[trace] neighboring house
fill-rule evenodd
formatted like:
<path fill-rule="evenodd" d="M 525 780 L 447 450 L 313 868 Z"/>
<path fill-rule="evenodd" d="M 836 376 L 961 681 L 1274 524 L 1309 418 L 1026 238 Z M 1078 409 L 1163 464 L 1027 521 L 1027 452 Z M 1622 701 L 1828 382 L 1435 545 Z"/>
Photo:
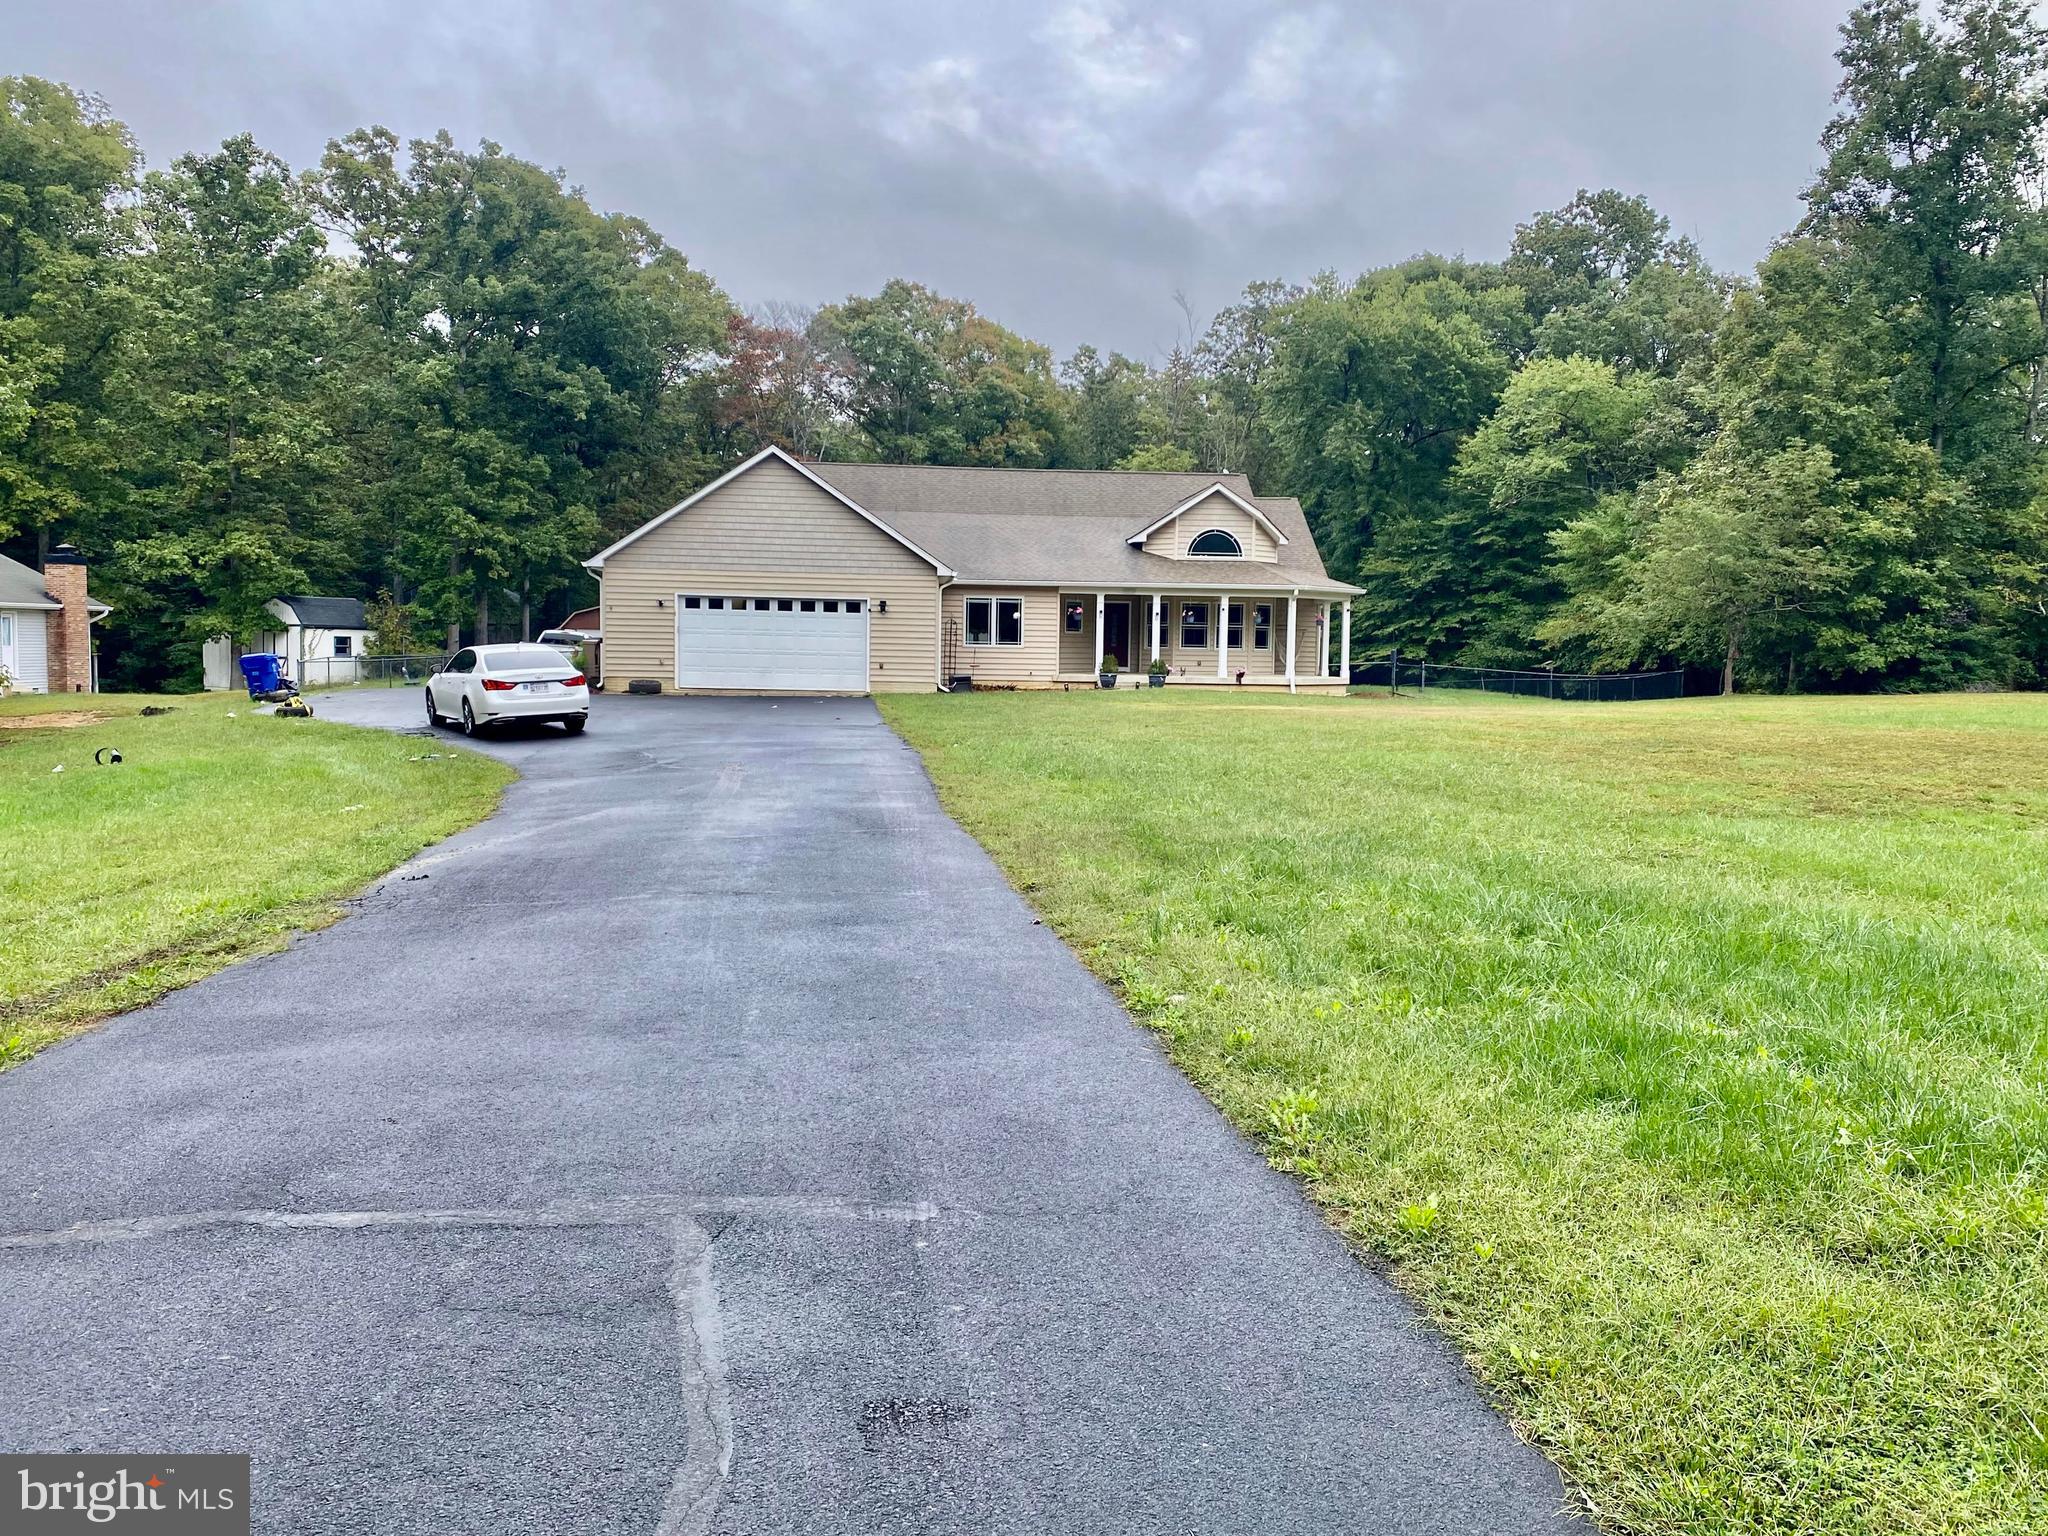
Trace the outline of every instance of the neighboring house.
<path fill-rule="evenodd" d="M 30 692 L 86 693 L 98 690 L 91 624 L 112 610 L 88 597 L 86 564 L 74 547 L 64 543 L 51 551 L 41 572 L 0 555 L 0 667 L 8 689 Z"/>
<path fill-rule="evenodd" d="M 1253 496 L 1244 476 L 1188 473 L 987 469 L 801 462 L 771 447 L 585 562 L 599 576 L 607 678 L 616 691 L 639 679 L 682 691 L 921 692 L 964 679 L 1010 687 L 1094 684 L 1106 656 L 1139 675 L 1158 657 L 1176 684 L 1342 690 L 1338 657 L 1349 651 L 1349 599 L 1361 590 L 1328 577 L 1296 500 Z"/>
<path fill-rule="evenodd" d="M 264 605 L 279 627 L 256 634 L 248 645 L 241 645 L 225 635 L 212 638 L 203 647 L 204 686 L 210 690 L 242 688 L 239 658 L 248 653 L 272 653 L 284 658 L 284 673 L 302 687 L 356 682 L 362 676 L 360 658 L 367 652 L 370 636 L 364 602 L 359 598 L 300 595 L 274 598 Z"/>
<path fill-rule="evenodd" d="M 597 632 L 601 631 L 600 612 L 598 607 L 592 606 L 574 611 L 552 628 L 585 632 Z"/>

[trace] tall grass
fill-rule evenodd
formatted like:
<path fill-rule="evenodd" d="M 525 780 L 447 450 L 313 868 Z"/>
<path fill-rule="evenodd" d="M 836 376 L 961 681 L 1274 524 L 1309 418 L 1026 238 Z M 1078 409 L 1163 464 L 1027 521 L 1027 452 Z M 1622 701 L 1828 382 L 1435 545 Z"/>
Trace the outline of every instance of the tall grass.
<path fill-rule="evenodd" d="M 947 803 L 1214 1099 L 1443 1322 L 1530 1437 L 1553 1454 L 1607 1525 L 1640 1532 L 2015 1532 L 2048 1528 L 2048 698 L 1710 701 L 1606 706 L 1204 698 L 1168 692 L 1136 701 L 1081 694 L 891 698 L 887 714 L 922 751 Z"/>

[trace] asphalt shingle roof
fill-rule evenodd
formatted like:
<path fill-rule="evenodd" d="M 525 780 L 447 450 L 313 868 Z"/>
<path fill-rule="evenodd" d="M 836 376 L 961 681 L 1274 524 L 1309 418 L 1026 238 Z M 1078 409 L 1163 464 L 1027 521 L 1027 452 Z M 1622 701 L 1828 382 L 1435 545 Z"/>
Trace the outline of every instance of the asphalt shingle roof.
<path fill-rule="evenodd" d="M 298 596 L 282 596 L 278 600 L 291 608 L 303 627 L 322 629 L 367 629 L 365 605 L 360 598 L 302 595 Z"/>
<path fill-rule="evenodd" d="M 1253 496 L 1245 476 L 1194 472 L 1019 470 L 818 462 L 810 470 L 968 581 L 1157 587 L 1234 585 L 1267 588 L 1313 586 L 1324 592 L 1359 590 L 1328 578 L 1297 499 Z M 1275 562 L 1240 559 L 1175 559 L 1133 548 L 1127 540 L 1219 482 L 1260 510 L 1286 537 Z"/>
<path fill-rule="evenodd" d="M 48 592 L 40 574 L 31 568 L 8 557 L 0 556 L 0 607 L 53 607 L 55 602 Z"/>

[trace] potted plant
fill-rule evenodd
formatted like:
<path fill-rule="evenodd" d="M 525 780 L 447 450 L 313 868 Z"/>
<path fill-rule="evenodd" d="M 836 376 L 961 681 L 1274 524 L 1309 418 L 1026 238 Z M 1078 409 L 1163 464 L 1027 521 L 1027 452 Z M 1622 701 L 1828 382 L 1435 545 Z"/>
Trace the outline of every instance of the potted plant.
<path fill-rule="evenodd" d="M 1105 655 L 1102 661 L 1098 679 L 1101 688 L 1114 688 L 1117 684 L 1117 680 L 1120 668 L 1117 659 L 1112 655 Z"/>
<path fill-rule="evenodd" d="M 1148 671 L 1149 686 L 1153 688 L 1162 688 L 1166 684 L 1167 668 L 1163 659 L 1155 657 L 1150 664 Z"/>

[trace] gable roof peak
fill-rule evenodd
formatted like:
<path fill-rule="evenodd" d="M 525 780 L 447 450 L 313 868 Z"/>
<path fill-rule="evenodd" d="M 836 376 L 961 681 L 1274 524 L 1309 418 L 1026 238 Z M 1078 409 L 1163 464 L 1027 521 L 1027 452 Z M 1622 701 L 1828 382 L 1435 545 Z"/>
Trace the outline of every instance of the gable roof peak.
<path fill-rule="evenodd" d="M 770 444 L 582 563 L 587 569 L 601 570 L 608 557 L 636 541 L 763 462 L 771 459 L 781 462 L 920 559 L 932 565 L 938 575 L 950 578 L 956 573 L 803 462 L 776 444 Z"/>
<path fill-rule="evenodd" d="M 1221 480 L 1217 481 L 1183 501 L 1164 515 L 1129 537 L 1127 542 L 1134 546 L 1141 545 L 1151 534 L 1211 497 L 1220 494 L 1249 515 L 1273 537 L 1278 545 L 1285 546 L 1290 542 L 1285 534 L 1263 510 Z"/>

